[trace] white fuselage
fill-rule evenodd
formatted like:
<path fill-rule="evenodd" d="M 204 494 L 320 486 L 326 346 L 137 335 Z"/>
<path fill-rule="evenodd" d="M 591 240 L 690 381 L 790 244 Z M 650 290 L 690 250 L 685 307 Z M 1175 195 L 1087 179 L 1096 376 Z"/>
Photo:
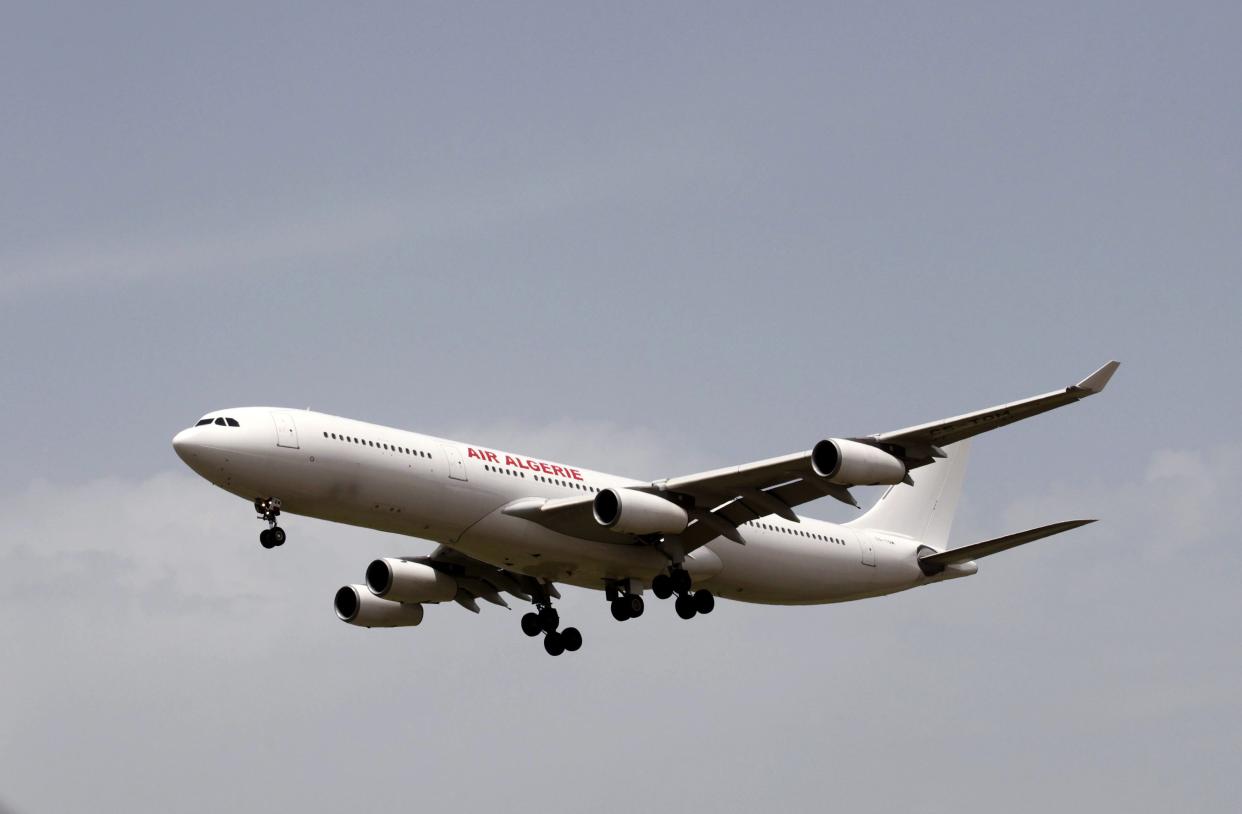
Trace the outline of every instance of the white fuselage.
<path fill-rule="evenodd" d="M 178 455 L 203 478 L 244 499 L 279 497 L 285 512 L 428 539 L 495 566 L 531 576 L 601 590 L 607 581 L 629 579 L 643 585 L 670 565 L 667 556 L 649 545 L 599 542 L 565 535 L 499 510 L 520 498 L 584 497 L 602 489 L 646 484 L 623 477 L 316 412 L 253 407 L 218 411 L 210 415 L 232 418 L 237 426 L 208 424 L 183 430 L 173 441 Z M 697 584 L 707 584 L 718 597 L 759 603 L 802 604 L 835 602 L 887 594 L 974 571 L 955 571 L 927 578 L 917 564 L 919 540 L 805 518 L 797 523 L 770 516 L 743 526 L 746 546 L 720 537 L 689 555 L 685 564 Z"/>

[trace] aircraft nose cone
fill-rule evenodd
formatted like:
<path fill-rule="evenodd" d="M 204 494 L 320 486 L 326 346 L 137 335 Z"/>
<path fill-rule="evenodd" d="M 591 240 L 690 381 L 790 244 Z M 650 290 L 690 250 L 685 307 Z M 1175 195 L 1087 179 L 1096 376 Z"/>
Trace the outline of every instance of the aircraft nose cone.
<path fill-rule="evenodd" d="M 193 454 L 199 445 L 190 439 L 194 432 L 190 429 L 186 429 L 176 434 L 172 440 L 172 446 L 179 457 L 184 461 L 188 463 Z"/>

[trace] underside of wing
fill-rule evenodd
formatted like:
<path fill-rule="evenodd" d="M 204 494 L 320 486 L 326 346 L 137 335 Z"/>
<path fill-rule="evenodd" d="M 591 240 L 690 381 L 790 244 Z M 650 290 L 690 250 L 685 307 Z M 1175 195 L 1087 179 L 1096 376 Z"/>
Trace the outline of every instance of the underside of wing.
<path fill-rule="evenodd" d="M 440 546 L 428 557 L 409 558 L 409 561 L 422 563 L 454 578 L 458 590 L 452 600 L 475 613 L 479 613 L 478 598 L 501 607 L 510 607 L 501 594 L 506 593 L 524 601 L 533 602 L 546 602 L 548 598 L 560 598 L 554 584 L 525 575 L 499 568 L 468 556 L 452 548 Z"/>

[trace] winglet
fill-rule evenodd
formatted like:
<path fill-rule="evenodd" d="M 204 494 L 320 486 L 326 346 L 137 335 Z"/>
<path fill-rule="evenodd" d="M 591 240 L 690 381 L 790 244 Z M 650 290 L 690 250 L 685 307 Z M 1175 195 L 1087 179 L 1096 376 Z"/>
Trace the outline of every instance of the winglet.
<path fill-rule="evenodd" d="M 1089 376 L 1076 384 L 1075 389 L 1085 390 L 1090 394 L 1096 394 L 1103 390 L 1121 363 L 1117 361 L 1109 361 Z"/>

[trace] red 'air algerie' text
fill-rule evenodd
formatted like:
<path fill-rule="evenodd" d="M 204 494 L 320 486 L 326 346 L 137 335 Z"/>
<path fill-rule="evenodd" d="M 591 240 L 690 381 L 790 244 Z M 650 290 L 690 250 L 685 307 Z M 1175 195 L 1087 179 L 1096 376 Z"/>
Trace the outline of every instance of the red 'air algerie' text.
<path fill-rule="evenodd" d="M 530 459 L 525 459 L 506 454 L 503 455 L 504 461 L 498 453 L 486 450 L 480 450 L 469 446 L 468 451 L 468 457 L 477 459 L 499 465 L 535 472 L 541 472 L 551 476 L 580 481 L 584 480 L 579 470 Z"/>

